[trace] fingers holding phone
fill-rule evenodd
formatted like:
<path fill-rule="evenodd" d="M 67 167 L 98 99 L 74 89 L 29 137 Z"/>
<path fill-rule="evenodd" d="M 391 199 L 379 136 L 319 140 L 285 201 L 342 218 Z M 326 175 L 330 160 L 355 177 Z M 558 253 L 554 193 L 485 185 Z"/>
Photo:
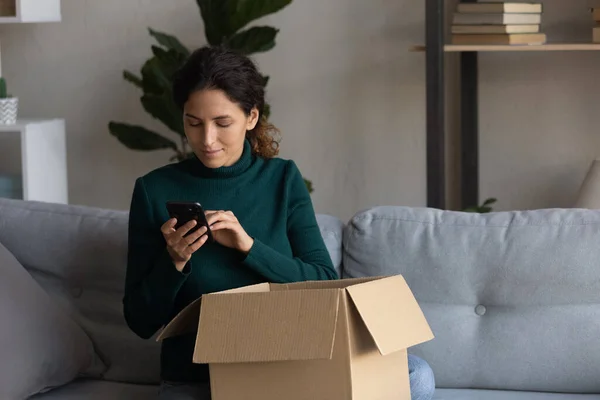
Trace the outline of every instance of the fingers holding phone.
<path fill-rule="evenodd" d="M 167 250 L 173 261 L 177 270 L 181 272 L 193 254 L 205 244 L 208 238 L 206 226 L 202 226 L 197 229 L 193 229 L 197 226 L 197 220 L 190 220 L 178 228 L 176 228 L 178 222 L 176 218 L 171 218 L 161 226 L 161 231 L 167 244 Z"/>
<path fill-rule="evenodd" d="M 210 227 L 214 240 L 218 243 L 226 247 L 236 249 L 247 255 L 253 245 L 254 241 L 243 228 L 238 219 L 232 211 L 223 211 L 225 210 L 216 211 L 208 210 L 206 213 L 207 222 Z"/>

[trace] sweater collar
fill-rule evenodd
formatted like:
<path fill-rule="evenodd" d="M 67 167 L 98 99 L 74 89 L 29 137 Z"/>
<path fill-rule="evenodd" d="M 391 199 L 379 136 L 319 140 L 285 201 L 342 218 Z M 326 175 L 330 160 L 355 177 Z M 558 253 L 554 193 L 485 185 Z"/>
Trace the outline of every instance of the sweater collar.
<path fill-rule="evenodd" d="M 192 158 L 194 171 L 201 176 L 209 178 L 229 178 L 239 176 L 249 168 L 253 161 L 254 157 L 251 150 L 251 146 L 247 138 L 244 142 L 243 152 L 239 160 L 231 166 L 225 166 L 217 168 L 211 168 L 207 167 L 194 155 Z"/>

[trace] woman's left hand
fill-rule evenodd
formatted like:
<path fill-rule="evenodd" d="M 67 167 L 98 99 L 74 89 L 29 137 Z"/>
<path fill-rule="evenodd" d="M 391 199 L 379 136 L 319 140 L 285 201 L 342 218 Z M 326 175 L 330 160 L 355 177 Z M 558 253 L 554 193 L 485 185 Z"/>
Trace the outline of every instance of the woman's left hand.
<path fill-rule="evenodd" d="M 212 235 L 216 242 L 224 246 L 238 250 L 246 254 L 249 252 L 254 243 L 254 241 L 245 231 L 234 214 L 230 211 L 224 211 L 207 211 L 206 214 L 207 219 Z"/>

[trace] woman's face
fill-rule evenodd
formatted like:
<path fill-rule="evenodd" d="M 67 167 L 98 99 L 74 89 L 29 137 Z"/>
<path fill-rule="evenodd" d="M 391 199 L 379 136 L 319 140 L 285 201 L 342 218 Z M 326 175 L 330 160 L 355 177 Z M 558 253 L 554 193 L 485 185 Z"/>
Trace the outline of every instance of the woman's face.
<path fill-rule="evenodd" d="M 253 129 L 257 123 L 259 114 L 257 109 L 253 109 L 250 115 L 246 115 L 239 105 L 229 100 L 223 91 L 216 89 L 208 89 L 194 92 L 190 96 L 184 106 L 184 128 L 187 139 L 193 151 L 203 164 L 209 168 L 217 168 L 225 166 L 230 166 L 236 163 L 242 155 L 246 132 Z"/>

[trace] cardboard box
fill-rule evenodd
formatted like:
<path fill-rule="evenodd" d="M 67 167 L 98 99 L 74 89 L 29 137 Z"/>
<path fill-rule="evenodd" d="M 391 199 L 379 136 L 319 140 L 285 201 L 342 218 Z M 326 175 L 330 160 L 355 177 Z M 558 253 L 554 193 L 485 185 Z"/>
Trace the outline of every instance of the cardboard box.
<path fill-rule="evenodd" d="M 434 338 L 433 334 L 411 291 L 402 276 L 295 283 L 291 284 L 261 284 L 203 296 L 183 310 L 165 327 L 157 339 L 161 340 L 175 335 L 197 331 L 193 362 L 210 364 L 212 400 L 373 400 L 377 399 L 410 400 L 409 378 L 406 349 Z"/>
<path fill-rule="evenodd" d="M 592 41 L 595 43 L 600 43 L 600 27 L 594 27 L 593 30 L 593 36 Z"/>

